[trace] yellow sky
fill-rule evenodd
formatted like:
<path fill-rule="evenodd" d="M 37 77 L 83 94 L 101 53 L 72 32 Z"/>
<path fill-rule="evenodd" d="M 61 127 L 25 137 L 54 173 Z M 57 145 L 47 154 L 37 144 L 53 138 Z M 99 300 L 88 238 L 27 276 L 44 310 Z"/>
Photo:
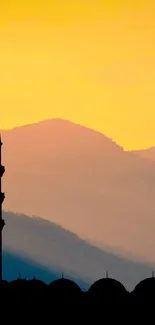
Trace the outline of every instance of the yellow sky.
<path fill-rule="evenodd" d="M 127 149 L 143 148 L 155 145 L 155 18 L 155 0 L 145 0 L 52 0 L 5 0 L 0 6 L 0 128 L 8 128 L 54 117 L 58 117 L 82 124 L 102 132 L 116 141 Z"/>

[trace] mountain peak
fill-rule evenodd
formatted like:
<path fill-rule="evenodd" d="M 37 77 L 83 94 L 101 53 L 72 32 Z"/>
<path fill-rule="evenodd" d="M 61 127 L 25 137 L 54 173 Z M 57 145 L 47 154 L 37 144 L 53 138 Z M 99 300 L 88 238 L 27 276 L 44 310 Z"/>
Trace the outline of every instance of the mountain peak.
<path fill-rule="evenodd" d="M 96 151 L 102 155 L 113 155 L 121 153 L 124 150 L 111 139 L 107 137 L 101 133 L 89 128 L 82 126 L 83 125 L 73 123 L 67 120 L 57 118 L 46 120 L 43 121 L 14 128 L 12 130 L 2 131 L 2 134 L 13 142 L 15 141 L 17 145 L 22 142 L 26 144 L 25 142 L 33 143 L 34 141 L 36 147 L 40 146 L 48 146 L 48 150 L 54 149 L 54 147 L 57 148 L 57 151 L 60 150 L 64 153 L 65 150 L 74 151 L 78 152 L 80 148 L 80 150 L 86 153 L 89 152 L 92 156 Z M 49 141 L 51 141 L 51 149 L 49 147 Z"/>

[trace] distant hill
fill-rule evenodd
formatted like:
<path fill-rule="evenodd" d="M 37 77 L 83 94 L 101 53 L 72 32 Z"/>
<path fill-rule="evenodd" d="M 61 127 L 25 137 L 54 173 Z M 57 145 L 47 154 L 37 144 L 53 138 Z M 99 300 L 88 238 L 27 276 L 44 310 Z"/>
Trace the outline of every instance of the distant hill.
<path fill-rule="evenodd" d="M 124 256 L 128 256 L 155 263 L 154 247 L 155 211 L 154 199 L 155 187 L 155 161 L 144 159 L 133 153 L 126 152 L 112 140 L 97 132 L 59 119 L 55 119 L 26 126 L 7 131 L 1 131 L 4 144 L 4 163 L 6 167 L 6 172 L 3 178 L 3 188 L 6 193 L 6 199 L 4 203 L 4 209 L 29 215 L 39 215 L 75 233 L 82 238 L 103 248 L 107 246 L 109 250 L 121 252 Z"/>
<path fill-rule="evenodd" d="M 76 235 L 48 221 L 38 218 L 30 218 L 26 216 L 9 213 L 4 213 L 4 216 L 6 223 L 3 233 L 4 252 L 3 263 L 3 272 L 4 278 L 9 280 L 18 277 L 20 272 L 22 277 L 32 278 L 35 272 L 36 277 L 48 282 L 49 282 L 56 278 L 61 277 L 61 273 L 64 272 L 64 276 L 75 280 L 82 288 L 87 289 L 90 284 L 94 281 L 105 276 L 105 272 L 108 271 L 110 277 L 113 277 L 123 282 L 128 289 L 132 289 L 140 280 L 151 275 L 151 267 L 138 263 L 136 263 L 99 249 L 78 238 Z"/>
<path fill-rule="evenodd" d="M 146 158 L 151 160 L 155 162 L 155 147 L 153 147 L 143 150 L 141 150 L 133 151 L 133 153 L 138 155 L 139 156 L 143 158 Z"/>
<path fill-rule="evenodd" d="M 32 278 L 36 277 L 41 280 L 46 282 L 49 283 L 54 280 L 56 280 L 59 276 L 60 278 L 60 274 L 47 269 L 42 265 L 38 264 L 34 262 L 30 259 L 30 261 L 28 258 L 20 256 L 20 255 L 10 251 L 3 251 L 3 278 L 8 281 L 11 281 L 20 277 L 23 278 L 30 279 L 34 279 Z"/>

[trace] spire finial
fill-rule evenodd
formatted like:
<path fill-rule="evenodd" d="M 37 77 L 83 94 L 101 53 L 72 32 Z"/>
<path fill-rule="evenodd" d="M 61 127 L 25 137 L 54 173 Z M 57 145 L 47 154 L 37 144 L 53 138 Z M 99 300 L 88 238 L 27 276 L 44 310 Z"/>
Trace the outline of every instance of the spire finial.
<path fill-rule="evenodd" d="M 106 271 L 106 278 L 108 278 L 108 271 Z"/>

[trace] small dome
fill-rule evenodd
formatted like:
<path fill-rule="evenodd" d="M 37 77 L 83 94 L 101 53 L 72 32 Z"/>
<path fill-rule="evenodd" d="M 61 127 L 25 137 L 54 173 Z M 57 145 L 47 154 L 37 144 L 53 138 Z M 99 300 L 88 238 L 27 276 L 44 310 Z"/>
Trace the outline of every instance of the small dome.
<path fill-rule="evenodd" d="M 28 283 L 27 282 L 25 279 L 18 278 L 18 279 L 11 281 L 10 284 L 12 286 L 18 286 L 16 287 L 24 286 Z"/>
<path fill-rule="evenodd" d="M 88 292 L 93 296 L 104 299 L 110 298 L 121 297 L 127 294 L 127 292 L 124 286 L 118 281 L 114 279 L 110 278 L 104 278 L 97 281 L 89 288 Z"/>
<path fill-rule="evenodd" d="M 20 278 L 12 281 L 8 284 L 8 288 L 14 290 L 24 290 L 22 289 L 26 290 L 27 288 L 27 281 L 24 279 L 20 279 Z"/>
<path fill-rule="evenodd" d="M 139 283 L 137 285 L 133 291 L 134 294 L 143 295 L 147 295 L 154 294 L 155 296 L 155 278 L 153 277 L 151 278 L 147 278 L 143 280 Z"/>
<path fill-rule="evenodd" d="M 50 283 L 49 286 L 50 290 L 53 291 L 54 294 L 73 294 L 71 293 L 79 294 L 81 291 L 80 287 L 74 282 L 68 279 L 61 278 L 61 279 L 56 280 Z"/>
<path fill-rule="evenodd" d="M 37 289 L 45 288 L 47 286 L 43 281 L 36 279 L 30 279 L 32 280 L 28 280 L 28 284 L 33 288 L 37 288 L 35 289 L 39 288 Z"/>

